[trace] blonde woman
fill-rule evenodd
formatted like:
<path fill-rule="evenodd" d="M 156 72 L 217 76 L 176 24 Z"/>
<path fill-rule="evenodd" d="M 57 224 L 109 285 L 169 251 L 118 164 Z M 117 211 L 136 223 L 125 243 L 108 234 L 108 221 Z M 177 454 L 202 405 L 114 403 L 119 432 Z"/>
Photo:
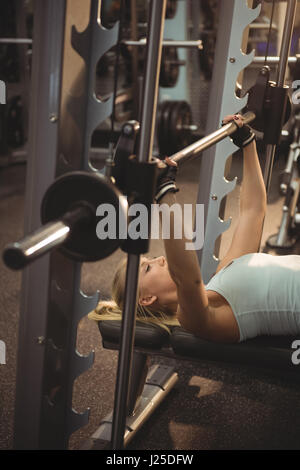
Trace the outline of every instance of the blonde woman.
<path fill-rule="evenodd" d="M 137 319 L 149 323 L 159 324 L 164 328 L 174 325 L 180 325 L 187 331 L 199 337 L 210 341 L 234 343 L 261 335 L 295 335 L 300 333 L 300 255 L 274 256 L 258 252 L 266 210 L 266 192 L 256 148 L 255 135 L 249 126 L 243 125 L 242 115 L 228 115 L 223 121 L 224 125 L 233 119 L 237 126 L 237 130 L 231 138 L 243 151 L 243 177 L 240 196 L 240 211 L 238 221 L 231 244 L 224 258 L 220 261 L 216 272 L 207 285 L 203 283 L 196 252 L 185 249 L 186 238 L 176 239 L 171 229 L 170 238 L 164 240 L 166 256 L 155 258 L 141 257 L 138 295 Z M 124 300 L 126 266 L 124 261 L 116 272 L 112 287 L 112 301 L 100 301 L 97 308 L 89 314 L 89 318 L 98 321 L 105 320 L 120 319 Z M 163 177 L 158 182 L 156 201 L 172 206 L 176 202 L 176 189 L 175 178 L 177 169 L 172 161 L 167 159 L 168 166 Z"/>

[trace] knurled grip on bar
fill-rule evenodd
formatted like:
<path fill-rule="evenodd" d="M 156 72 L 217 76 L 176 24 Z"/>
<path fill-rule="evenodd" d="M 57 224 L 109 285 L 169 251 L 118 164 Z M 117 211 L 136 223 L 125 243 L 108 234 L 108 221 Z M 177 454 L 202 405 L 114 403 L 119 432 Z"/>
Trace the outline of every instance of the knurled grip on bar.
<path fill-rule="evenodd" d="M 174 154 L 169 158 L 181 165 L 186 159 L 196 155 L 211 147 L 225 138 L 233 134 L 237 129 L 235 122 L 230 122 L 219 129 L 197 141 L 185 148 Z M 248 124 L 255 120 L 255 113 L 248 111 L 243 116 L 243 123 Z"/>

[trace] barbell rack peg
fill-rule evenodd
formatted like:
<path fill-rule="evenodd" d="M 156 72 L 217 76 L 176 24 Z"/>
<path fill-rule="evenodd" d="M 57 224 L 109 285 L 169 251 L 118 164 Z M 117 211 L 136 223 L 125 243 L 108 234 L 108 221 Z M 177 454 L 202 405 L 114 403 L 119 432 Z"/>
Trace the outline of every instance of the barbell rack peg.
<path fill-rule="evenodd" d="M 198 130 L 198 126 L 196 125 L 179 125 L 175 128 L 178 130 L 188 130 L 192 132 L 194 132 Z"/>
<path fill-rule="evenodd" d="M 188 48 L 192 48 L 194 47 L 200 50 L 203 49 L 203 45 L 202 40 L 198 40 L 194 41 L 190 40 L 181 40 L 183 41 L 175 40 L 163 40 L 162 42 L 162 46 L 165 47 L 169 47 Z M 147 44 L 146 40 L 147 39 L 143 38 L 138 41 L 130 40 L 126 40 L 122 41 L 122 43 L 128 46 L 146 46 Z"/>
<path fill-rule="evenodd" d="M 180 66 L 184 66 L 186 65 L 186 61 L 182 60 L 170 60 L 168 61 L 168 60 L 164 62 L 166 63 L 170 63 L 171 65 Z"/>
<path fill-rule="evenodd" d="M 266 62 L 268 64 L 278 64 L 279 62 L 279 57 L 277 56 L 268 56 Z M 252 63 L 257 64 L 264 64 L 265 60 L 265 57 L 263 56 L 255 56 L 252 62 Z M 295 56 L 290 56 L 288 59 L 288 63 L 291 64 L 296 63 L 297 61 L 297 57 Z"/>
<path fill-rule="evenodd" d="M 270 24 L 268 23 L 253 23 L 249 25 L 250 30 L 251 29 L 255 29 L 258 30 L 268 29 L 270 28 Z M 273 23 L 271 27 L 272 29 L 272 30 L 276 31 L 278 30 L 278 26 L 274 24 Z"/>
<path fill-rule="evenodd" d="M 32 44 L 33 42 L 33 40 L 29 38 L 0 38 L 0 44 Z"/>

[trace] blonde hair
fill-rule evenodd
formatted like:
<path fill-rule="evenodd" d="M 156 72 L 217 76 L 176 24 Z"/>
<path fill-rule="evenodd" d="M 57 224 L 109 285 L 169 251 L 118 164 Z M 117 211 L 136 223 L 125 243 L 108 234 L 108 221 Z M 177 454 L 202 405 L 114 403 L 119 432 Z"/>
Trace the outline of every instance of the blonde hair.
<path fill-rule="evenodd" d="M 88 319 L 96 321 L 121 320 L 125 294 L 126 266 L 126 258 L 118 266 L 112 285 L 112 300 L 100 301 L 95 309 L 88 314 Z M 147 324 L 151 324 L 159 326 L 166 330 L 170 335 L 170 330 L 167 326 L 179 326 L 179 323 L 176 317 L 163 309 L 155 310 L 151 308 L 142 306 L 138 303 L 137 310 L 136 320 Z"/>

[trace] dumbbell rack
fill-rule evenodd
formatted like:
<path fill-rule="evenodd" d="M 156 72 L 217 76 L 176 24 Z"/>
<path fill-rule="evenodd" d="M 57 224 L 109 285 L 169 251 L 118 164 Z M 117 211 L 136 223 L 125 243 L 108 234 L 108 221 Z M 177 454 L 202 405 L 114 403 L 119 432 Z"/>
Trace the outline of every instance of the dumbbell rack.
<path fill-rule="evenodd" d="M 0 38 L 0 43 L 5 45 L 14 44 L 17 46 L 13 53 L 18 54 L 19 68 L 18 66 L 19 75 L 19 80 L 7 83 L 4 77 L 6 96 L 6 105 L 1 108 L 1 127 L 4 126 L 1 147 L 1 166 L 6 166 L 12 163 L 25 162 L 27 155 L 28 122 L 29 100 L 30 74 L 29 53 L 28 45 L 32 43 L 32 39 L 23 39 L 26 35 L 26 7 L 23 1 L 21 2 L 16 1 L 12 8 L 15 8 L 15 13 L 16 33 L 19 38 Z M 8 135 L 10 135 L 10 143 L 8 140 Z"/>
<path fill-rule="evenodd" d="M 221 20 L 219 26 L 215 57 L 215 65 L 212 79 L 207 124 L 205 135 L 209 134 L 219 126 L 224 116 L 235 113 L 246 106 L 248 97 L 238 98 L 235 92 L 236 81 L 241 70 L 251 63 L 255 52 L 246 55 L 241 52 L 241 46 L 244 29 L 259 15 L 260 6 L 252 10 L 247 7 L 246 2 L 237 2 L 231 1 L 222 3 L 220 14 Z M 224 179 L 226 161 L 238 148 L 228 139 L 203 153 L 201 165 L 197 203 L 205 205 L 205 243 L 203 249 L 198 253 L 204 282 L 207 283 L 216 270 L 218 263 L 218 253 L 219 247 L 215 245 L 220 235 L 230 227 L 231 220 L 220 220 L 221 201 L 236 187 L 236 177 L 231 181 Z"/>
<path fill-rule="evenodd" d="M 94 97 L 93 88 L 94 71 L 99 58 L 117 42 L 118 23 L 110 30 L 103 29 L 98 22 L 98 0 L 92 0 L 90 11 L 81 8 L 77 14 L 62 0 L 47 0 L 36 3 L 32 79 L 31 128 L 29 138 L 29 158 L 27 171 L 25 235 L 40 227 L 40 207 L 43 195 L 55 178 L 69 171 L 89 169 L 89 150 L 91 135 L 95 127 L 110 115 L 112 110 L 112 98 L 103 103 Z M 15 449 L 60 449 L 67 448 L 69 437 L 77 429 L 87 423 L 89 411 L 79 414 L 72 407 L 73 381 L 93 364 L 94 352 L 83 358 L 76 350 L 77 327 L 80 319 L 95 307 L 98 301 L 98 293 L 89 298 L 80 291 L 81 264 L 67 259 L 57 252 L 37 261 L 24 272 L 22 285 L 18 356 L 16 405 L 15 418 Z M 79 34 L 72 25 L 85 14 L 90 18 L 87 28 Z M 69 75 L 70 66 L 74 67 Z"/>

